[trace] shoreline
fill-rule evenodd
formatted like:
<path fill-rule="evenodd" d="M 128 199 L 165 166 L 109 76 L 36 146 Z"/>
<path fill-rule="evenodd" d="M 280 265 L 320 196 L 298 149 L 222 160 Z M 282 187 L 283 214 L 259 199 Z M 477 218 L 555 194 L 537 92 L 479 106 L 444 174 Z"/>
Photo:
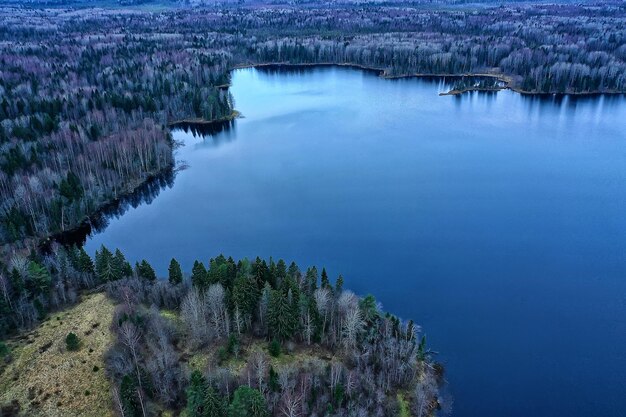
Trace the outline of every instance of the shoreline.
<path fill-rule="evenodd" d="M 82 234 L 88 235 L 93 224 L 97 222 L 101 215 L 105 215 L 107 211 L 113 210 L 119 207 L 120 203 L 136 194 L 143 188 L 149 186 L 152 182 L 157 180 L 175 172 L 175 165 L 173 163 L 160 170 L 147 175 L 145 179 L 127 187 L 118 193 L 116 197 L 110 198 L 103 202 L 91 213 L 87 214 L 77 223 L 69 227 L 65 230 L 52 233 L 42 236 L 32 236 L 16 241 L 6 242 L 0 245 L 0 260 L 3 257 L 13 253 L 20 253 L 34 249 L 44 252 L 47 252 L 53 242 L 64 244 L 69 243 L 70 237 Z"/>
<path fill-rule="evenodd" d="M 99 219 L 103 215 L 107 215 L 107 213 L 118 208 L 121 203 L 137 194 L 154 182 L 160 179 L 163 179 L 172 174 L 176 171 L 176 167 L 175 162 L 158 171 L 147 175 L 145 179 L 136 184 L 126 188 L 115 197 L 104 202 L 92 213 L 86 216 L 76 225 L 63 231 L 51 234 L 45 237 L 37 238 L 37 247 L 46 250 L 52 242 L 57 242 L 65 245 L 71 241 L 76 242 L 78 236 L 85 235 L 85 237 L 90 233 L 93 226 Z M 238 118 L 243 117 L 236 109 L 228 116 L 217 119 L 209 120 L 201 118 L 192 118 L 175 120 L 167 124 L 169 130 L 181 128 L 185 125 L 210 126 L 221 126 L 229 123 Z M 171 151 L 174 152 L 174 146 Z"/>
<path fill-rule="evenodd" d="M 445 74 L 422 73 L 389 75 L 385 69 L 352 63 L 335 63 L 331 62 L 311 63 L 267 62 L 263 63 L 242 63 L 234 65 L 228 69 L 229 73 L 237 69 L 256 68 L 274 68 L 279 69 L 298 68 L 333 67 L 343 67 L 376 73 L 378 77 L 385 79 L 430 78 L 491 78 L 504 83 L 506 85 L 493 87 L 471 87 L 458 90 L 454 89 L 444 92 L 440 92 L 438 96 L 460 96 L 469 92 L 496 92 L 504 90 L 510 90 L 522 95 L 541 97 L 553 96 L 558 97 L 570 96 L 574 97 L 611 96 L 626 95 L 626 92 L 609 91 L 601 92 L 597 91 L 579 92 L 539 92 L 529 91 L 513 86 L 513 77 L 503 74 L 485 73 Z M 175 164 L 174 162 L 161 170 L 150 174 L 143 180 L 137 184 L 127 187 L 114 198 L 106 200 L 92 213 L 86 216 L 77 224 L 65 230 L 44 236 L 22 240 L 22 250 L 30 247 L 47 248 L 53 242 L 66 243 L 72 235 L 85 234 L 85 230 L 90 229 L 100 216 L 117 207 L 124 200 L 131 197 L 152 182 L 166 175 L 175 171 Z M 187 126 L 195 126 L 207 128 L 215 127 L 220 128 L 238 118 L 245 117 L 238 111 L 234 109 L 230 115 L 216 119 L 192 118 L 179 119 L 168 122 L 167 126 L 170 130 L 179 128 L 183 129 Z M 7 249 L 17 242 L 7 242 L 0 247 L 0 253 L 8 253 Z M 229 89 L 232 84 L 223 84 L 215 87 L 222 89 Z"/>
<path fill-rule="evenodd" d="M 122 202 L 130 198 L 155 181 L 165 178 L 176 171 L 175 161 L 160 170 L 149 173 L 144 179 L 127 187 L 115 196 L 104 201 L 91 213 L 87 214 L 77 223 L 64 230 L 55 232 L 44 236 L 33 236 L 17 241 L 7 242 L 0 245 L 0 257 L 16 250 L 20 251 L 32 248 L 47 251 L 53 242 L 57 242 L 63 245 L 85 239 L 77 239 L 82 235 L 86 236 L 90 233 L 93 226 L 99 221 L 100 217 L 113 210 L 117 209 Z M 197 118 L 180 119 L 167 123 L 167 128 L 171 130 L 191 125 L 207 127 L 215 126 L 219 127 L 232 122 L 237 118 L 244 117 L 236 109 L 228 116 L 212 120 Z M 17 243 L 19 248 L 15 249 Z"/>
<path fill-rule="evenodd" d="M 417 73 L 392 75 L 387 73 L 387 69 L 352 63 L 331 63 L 333 62 L 310 63 L 270 62 L 272 63 L 244 63 L 233 65 L 228 71 L 249 68 L 258 68 L 269 67 L 284 68 L 329 67 L 333 66 L 338 67 L 344 67 L 374 72 L 381 78 L 388 79 L 429 78 L 466 78 L 470 77 L 483 78 L 491 78 L 506 84 L 502 87 L 487 88 L 483 87 L 469 88 L 458 90 L 451 90 L 447 92 L 439 93 L 440 96 L 449 95 L 455 96 L 474 91 L 493 92 L 505 90 L 510 90 L 519 94 L 529 96 L 561 96 L 584 97 L 599 96 L 603 95 L 612 96 L 626 95 L 626 92 L 612 91 L 559 92 L 550 92 L 528 91 L 514 85 L 513 76 L 504 74 L 488 73 L 480 73 L 482 72 L 457 74 L 451 73 Z"/>
<path fill-rule="evenodd" d="M 117 194 L 117 197 L 111 198 L 104 202 L 92 213 L 86 216 L 76 225 L 63 231 L 51 234 L 45 237 L 36 238 L 37 243 L 37 247 L 45 252 L 49 249 L 50 245 L 55 242 L 64 245 L 76 242 L 79 235 L 84 235 L 83 239 L 90 233 L 92 228 L 98 221 L 101 216 L 113 214 L 110 212 L 118 209 L 123 202 L 131 198 L 156 181 L 162 179 L 175 172 L 175 164 L 173 163 L 158 171 L 149 174 L 145 179 L 134 185 L 128 187 L 123 191 Z"/>
<path fill-rule="evenodd" d="M 216 119 L 209 120 L 202 118 L 194 118 L 178 119 L 170 122 L 166 125 L 170 128 L 178 128 L 184 125 L 199 125 L 206 126 L 222 124 L 231 122 L 238 118 L 243 117 L 241 113 L 237 110 L 233 109 L 230 115 L 226 116 Z M 227 87 L 221 86 L 218 88 L 229 88 Z"/>

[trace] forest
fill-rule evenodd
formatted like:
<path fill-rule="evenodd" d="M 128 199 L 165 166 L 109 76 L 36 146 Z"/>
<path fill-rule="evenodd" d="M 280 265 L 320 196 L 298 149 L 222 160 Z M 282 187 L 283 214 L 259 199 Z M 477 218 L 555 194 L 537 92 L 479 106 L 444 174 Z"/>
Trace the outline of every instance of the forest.
<path fill-rule="evenodd" d="M 440 391 L 445 384 L 442 367 L 435 362 L 419 327 L 412 321 L 405 322 L 383 311 L 373 296 L 360 297 L 343 287 L 343 276 L 331 281 L 325 269 L 320 272 L 313 266 L 303 271 L 294 263 L 261 259 L 236 261 L 221 255 L 204 262 L 196 261 L 187 275 L 175 258 L 171 260 L 167 276 L 159 280 L 150 264 L 144 260 L 132 266 L 120 251 L 101 247 L 93 260 L 83 249 L 57 246 L 47 256 L 36 258 L 14 258 L 10 267 L 0 273 L 1 305 L 5 331 L 8 326 L 27 326 L 46 315 L 48 310 L 74 301 L 80 291 L 102 288 L 115 303 L 111 331 L 115 339 L 105 356 L 106 375 L 111 383 L 112 406 L 117 414 L 125 417 L 156 415 L 167 410 L 177 412 L 184 410 L 188 417 L 213 416 L 365 416 L 406 415 L 427 416 L 440 409 L 449 409 L 450 405 Z M 68 333 L 65 342 L 68 353 L 81 349 L 81 334 Z M 14 406 L 24 412 L 38 405 L 30 403 Z"/>
<path fill-rule="evenodd" d="M 626 89 L 626 7 L 623 2 L 603 2 L 590 4 L 509 4 L 496 7 L 422 7 L 420 3 L 388 6 L 372 4 L 327 7 L 313 3 L 307 7 L 277 6 L 193 8 L 175 8 L 154 12 L 137 9 L 43 9 L 8 6 L 0 8 L 0 242 L 4 254 L 35 248 L 41 239 L 75 228 L 97 214 L 98 209 L 175 166 L 169 124 L 180 121 L 232 119 L 235 103 L 228 92 L 229 70 L 238 66 L 264 64 L 347 64 L 379 70 L 383 76 L 485 74 L 493 76 L 491 86 L 480 81 L 481 88 L 504 86 L 526 93 L 623 93 Z"/>
<path fill-rule="evenodd" d="M 185 411 L 187 416 L 302 415 L 427 415 L 450 406 L 442 398 L 443 370 L 433 359 L 418 326 L 383 312 L 372 296 L 360 297 L 342 287 L 342 277 L 331 283 L 325 271 L 261 259 L 236 261 L 219 255 L 205 265 L 198 260 L 188 273 L 173 259 L 167 277 L 159 277 L 146 260 L 132 266 L 119 250 L 100 249 L 94 259 L 80 247 L 59 245 L 60 235 L 80 228 L 97 229 L 106 226 L 106 210 L 121 211 L 136 192 L 152 194 L 173 181 L 178 166 L 171 129 L 207 122 L 230 123 L 237 115 L 235 101 L 228 91 L 231 69 L 254 65 L 348 65 L 376 71 L 383 77 L 468 75 L 458 90 L 509 88 L 523 94 L 626 94 L 626 3 L 618 1 L 543 4 L 522 3 L 484 4 L 401 2 L 388 3 L 354 2 L 323 3 L 312 1 L 303 6 L 278 3 L 200 7 L 126 8 L 121 6 L 98 8 L 0 6 L 0 340 L 34 329 L 52 314 L 78 302 L 83 294 L 105 291 L 116 304 L 111 330 L 116 340 L 106 355 L 106 372 L 116 413 L 125 417 Z M 67 334 L 67 350 L 79 349 L 81 336 Z M 0 343 L 0 354 L 7 360 L 6 346 Z"/>

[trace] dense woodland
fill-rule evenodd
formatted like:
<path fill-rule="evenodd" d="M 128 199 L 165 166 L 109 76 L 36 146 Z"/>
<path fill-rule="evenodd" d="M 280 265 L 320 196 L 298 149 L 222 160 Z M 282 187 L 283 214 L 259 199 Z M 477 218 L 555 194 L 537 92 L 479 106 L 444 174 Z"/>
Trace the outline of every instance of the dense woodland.
<path fill-rule="evenodd" d="M 181 37 L 156 35 L 134 37 L 118 33 L 109 36 L 105 27 L 97 36 L 85 31 L 83 25 L 73 25 L 65 30 L 53 29 L 46 24 L 34 32 L 28 27 L 5 26 L 0 30 L 2 39 L 0 65 L 0 243 L 15 242 L 30 237 L 43 237 L 73 228 L 88 215 L 95 213 L 102 204 L 117 198 L 173 166 L 172 142 L 167 123 L 187 118 L 217 119 L 231 115 L 232 103 L 227 91 L 215 87 L 228 82 L 227 65 L 223 51 L 215 51 L 198 44 L 194 45 Z M 11 20 L 22 18 L 13 13 Z"/>
<path fill-rule="evenodd" d="M 226 89 L 229 69 L 242 64 L 275 63 L 342 63 L 380 69 L 384 75 L 498 73 L 514 88 L 529 92 L 626 92 L 626 5 L 619 1 L 594 4 L 520 5 L 514 3 L 498 7 L 423 7 L 419 3 L 389 6 L 370 5 L 316 6 L 314 2 L 306 7 L 280 6 L 230 7 L 203 9 L 173 9 L 160 12 L 101 9 L 30 9 L 5 6 L 0 11 L 0 240 L 7 254 L 19 247 L 32 247 L 36 239 L 71 229 L 106 203 L 134 189 L 148 178 L 170 169 L 174 163 L 168 123 L 183 119 L 219 119 L 231 116 L 234 104 Z"/>

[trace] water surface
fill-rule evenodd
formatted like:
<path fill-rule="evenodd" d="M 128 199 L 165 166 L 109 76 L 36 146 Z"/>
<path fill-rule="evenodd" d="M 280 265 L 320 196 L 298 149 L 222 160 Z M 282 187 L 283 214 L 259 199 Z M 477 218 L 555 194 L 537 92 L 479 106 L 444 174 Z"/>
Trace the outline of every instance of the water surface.
<path fill-rule="evenodd" d="M 220 253 L 237 257 L 281 257 L 302 265 L 325 265 L 333 277 L 342 272 L 347 286 L 359 293 L 374 293 L 386 309 L 422 324 L 431 347 L 440 352 L 455 401 L 455 416 L 605 416 L 623 416 L 626 402 L 626 98 L 530 99 L 512 92 L 439 97 L 437 93 L 446 89 L 444 83 L 425 80 L 383 80 L 368 72 L 341 68 L 322 68 L 304 71 L 275 72 L 250 69 L 234 71 L 231 91 L 243 116 L 232 129 L 204 138 L 178 130 L 174 136 L 185 143 L 176 156 L 190 166 L 154 199 L 112 219 L 104 232 L 89 238 L 86 247 L 91 254 L 102 244 L 120 248 L 132 262 L 146 257 L 163 276 L 172 255 L 189 271 L 195 259 L 207 260 Z"/>

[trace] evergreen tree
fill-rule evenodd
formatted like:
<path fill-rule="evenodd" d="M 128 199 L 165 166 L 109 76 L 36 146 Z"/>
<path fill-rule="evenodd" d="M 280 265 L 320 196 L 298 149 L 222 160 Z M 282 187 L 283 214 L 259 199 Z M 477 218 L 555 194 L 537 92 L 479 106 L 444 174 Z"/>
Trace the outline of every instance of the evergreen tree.
<path fill-rule="evenodd" d="M 322 269 L 321 278 L 321 288 L 331 288 L 330 285 L 330 283 L 327 272 L 326 272 L 325 268 Z"/>
<path fill-rule="evenodd" d="M 255 278 L 255 280 L 259 289 L 263 288 L 266 282 L 270 282 L 273 288 L 276 288 L 275 283 L 271 281 L 270 271 L 265 261 L 257 257 L 252 267 L 252 273 Z"/>
<path fill-rule="evenodd" d="M 359 307 L 362 313 L 365 320 L 371 323 L 372 322 L 379 317 L 380 313 L 379 312 L 378 306 L 374 296 L 369 294 L 362 298 L 359 302 Z"/>
<path fill-rule="evenodd" d="M 227 260 L 222 254 L 217 257 L 210 260 L 208 274 L 208 283 L 211 284 L 220 283 L 224 288 L 228 288 L 232 287 L 235 278 L 237 274 L 237 267 L 234 261 L 230 256 Z"/>
<path fill-rule="evenodd" d="M 296 305 L 299 303 L 300 295 L 300 289 L 297 283 L 294 279 L 290 278 L 286 278 L 283 283 L 280 289 L 286 297 L 289 293 L 291 298 L 289 301 L 292 305 Z"/>
<path fill-rule="evenodd" d="M 235 280 L 233 287 L 232 299 L 234 304 L 239 308 L 240 312 L 243 316 L 248 317 L 252 315 L 256 308 L 260 293 L 255 281 L 243 275 L 239 275 Z"/>
<path fill-rule="evenodd" d="M 297 281 L 300 275 L 300 271 L 296 263 L 294 262 L 292 262 L 289 267 L 287 273 L 287 275 Z"/>
<path fill-rule="evenodd" d="M 426 356 L 427 352 L 426 349 L 426 337 L 427 336 L 423 335 L 418 346 L 418 350 L 417 355 L 418 360 L 422 361 L 426 360 Z"/>
<path fill-rule="evenodd" d="M 307 269 L 307 271 L 305 277 L 305 291 L 306 291 L 308 295 L 312 295 L 313 293 L 317 288 L 318 277 L 318 273 L 316 267 L 314 266 L 312 267 Z"/>
<path fill-rule="evenodd" d="M 227 261 L 227 272 L 225 276 L 225 281 L 220 281 L 220 282 L 224 288 L 230 288 L 234 285 L 234 281 L 237 275 L 237 270 L 238 272 L 237 266 L 235 262 L 232 257 L 229 257 Z"/>
<path fill-rule="evenodd" d="M 94 273 L 94 265 L 92 260 L 83 247 L 78 249 L 77 264 L 77 268 L 80 272 L 87 273 Z"/>
<path fill-rule="evenodd" d="M 42 294 L 47 294 L 51 284 L 52 280 L 49 271 L 45 267 L 34 261 L 30 261 L 28 265 L 29 288 L 32 294 L 36 296 Z"/>
<path fill-rule="evenodd" d="M 343 276 L 341 275 L 339 275 L 336 282 L 335 288 L 335 292 L 337 296 L 341 294 L 343 290 L 344 280 Z"/>
<path fill-rule="evenodd" d="M 258 390 L 245 386 L 240 386 L 235 392 L 231 403 L 228 410 L 228 417 L 267 417 L 269 414 L 265 400 L 262 394 Z"/>
<path fill-rule="evenodd" d="M 280 386 L 278 373 L 276 372 L 272 366 L 270 366 L 269 373 L 269 378 L 268 385 L 270 389 L 270 391 L 275 392 L 279 392 L 280 390 Z"/>
<path fill-rule="evenodd" d="M 120 395 L 125 417 L 137 417 L 141 416 L 141 411 L 140 406 L 137 395 L 137 386 L 136 381 L 131 374 L 126 374 L 122 379 L 120 389 Z"/>
<path fill-rule="evenodd" d="M 193 265 L 191 279 L 192 285 L 202 291 L 206 290 L 208 287 L 208 276 L 207 271 L 203 263 L 196 260 Z"/>
<path fill-rule="evenodd" d="M 303 324 L 303 336 L 305 340 L 309 340 L 318 341 L 321 336 L 321 332 L 323 325 L 323 319 L 319 312 L 314 296 L 301 295 L 299 303 L 299 309 Z M 310 325 L 310 329 L 306 327 Z"/>
<path fill-rule="evenodd" d="M 156 279 L 156 275 L 154 270 L 150 264 L 144 259 L 140 263 L 136 264 L 136 268 L 137 276 L 144 279 L 151 281 L 155 281 Z"/>
<path fill-rule="evenodd" d="M 80 342 L 78 337 L 75 333 L 71 332 L 66 336 L 66 337 L 65 341 L 67 350 L 72 351 L 76 351 L 78 350 L 80 346 Z"/>
<path fill-rule="evenodd" d="M 206 411 L 204 415 L 207 417 L 226 417 L 226 405 L 213 386 L 209 384 L 206 390 L 204 399 L 205 409 Z"/>
<path fill-rule="evenodd" d="M 83 188 L 77 175 L 70 171 L 67 175 L 67 179 L 62 179 L 59 185 L 59 193 L 69 201 L 70 203 L 74 201 L 79 201 L 83 194 Z"/>
<path fill-rule="evenodd" d="M 100 281 L 105 282 L 112 281 L 116 279 L 120 276 L 120 272 L 116 268 L 115 262 L 113 260 L 113 254 L 102 244 L 100 251 L 96 251 L 95 262 L 95 266 L 96 274 Z"/>
<path fill-rule="evenodd" d="M 285 262 L 283 259 L 279 259 L 279 260 L 276 265 L 275 269 L 274 278 L 275 281 L 277 286 L 280 286 L 287 276 L 287 267 Z"/>
<path fill-rule="evenodd" d="M 120 279 L 124 277 L 130 277 L 133 275 L 133 271 L 131 265 L 126 259 L 122 252 L 118 249 L 116 249 L 112 261 L 114 265 L 114 270 L 117 275 L 114 279 Z"/>
<path fill-rule="evenodd" d="M 176 259 L 172 258 L 168 269 L 168 275 L 170 284 L 174 285 L 182 283 L 183 277 L 182 271 L 180 265 Z"/>
<path fill-rule="evenodd" d="M 206 417 L 206 412 L 205 399 L 207 388 L 207 384 L 206 380 L 199 370 L 194 370 L 191 375 L 190 384 L 186 392 L 187 396 L 187 417 Z"/>
<path fill-rule="evenodd" d="M 287 340 L 293 337 L 298 325 L 298 316 L 297 311 L 282 292 L 278 290 L 271 290 L 270 299 L 268 309 L 268 328 L 271 335 L 279 340 Z"/>

